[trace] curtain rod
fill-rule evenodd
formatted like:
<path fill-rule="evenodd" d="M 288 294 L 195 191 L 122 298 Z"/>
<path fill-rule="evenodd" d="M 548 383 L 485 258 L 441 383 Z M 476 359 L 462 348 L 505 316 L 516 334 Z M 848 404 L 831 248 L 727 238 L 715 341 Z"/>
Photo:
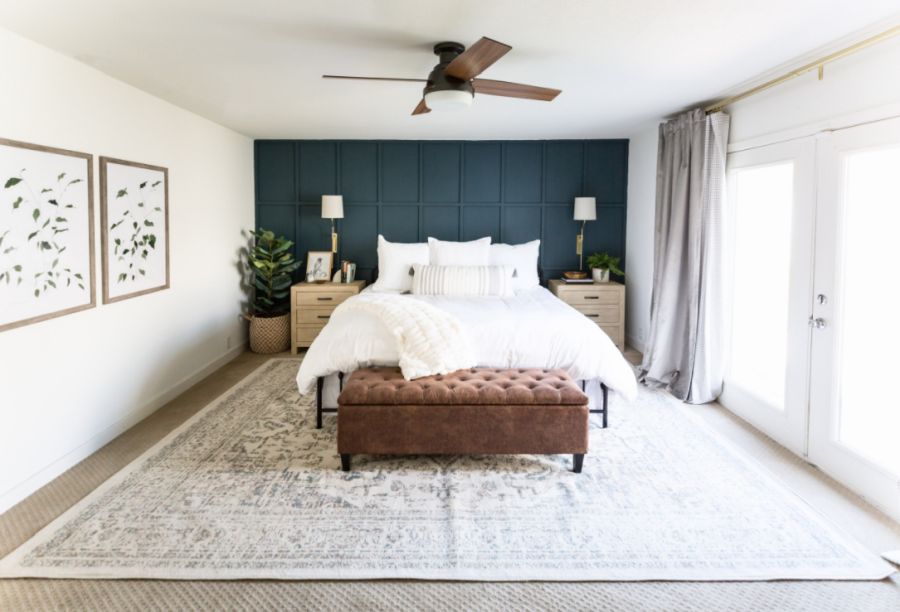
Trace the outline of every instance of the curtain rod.
<path fill-rule="evenodd" d="M 818 68 L 820 80 L 823 76 L 823 71 L 826 64 L 842 58 L 900 34 L 900 24 L 878 34 L 804 65 L 783 75 L 740 93 L 709 105 L 703 109 L 708 113 L 717 112 L 734 103 L 783 83 Z"/>

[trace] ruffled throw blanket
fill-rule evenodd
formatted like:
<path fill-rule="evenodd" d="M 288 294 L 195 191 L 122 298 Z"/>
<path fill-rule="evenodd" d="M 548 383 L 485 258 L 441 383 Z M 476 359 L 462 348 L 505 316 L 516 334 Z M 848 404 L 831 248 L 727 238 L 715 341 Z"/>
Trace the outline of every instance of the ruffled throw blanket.
<path fill-rule="evenodd" d="M 395 294 L 366 293 L 341 303 L 333 313 L 332 320 L 345 313 L 361 312 L 374 316 L 384 324 L 396 342 L 399 359 L 399 366 L 406 380 L 432 375 L 443 374 L 476 366 L 474 352 L 460 322 L 454 316 L 428 303 Z"/>

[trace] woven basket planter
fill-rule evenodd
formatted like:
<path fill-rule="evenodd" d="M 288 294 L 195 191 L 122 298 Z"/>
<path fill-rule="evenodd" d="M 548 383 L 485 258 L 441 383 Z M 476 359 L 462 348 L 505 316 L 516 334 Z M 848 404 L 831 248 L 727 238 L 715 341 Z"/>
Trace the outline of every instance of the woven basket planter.
<path fill-rule="evenodd" d="M 274 317 L 264 317 L 254 316 L 250 318 L 250 347 L 253 352 L 263 354 L 277 353 L 288 350 L 290 346 L 290 313 Z"/>

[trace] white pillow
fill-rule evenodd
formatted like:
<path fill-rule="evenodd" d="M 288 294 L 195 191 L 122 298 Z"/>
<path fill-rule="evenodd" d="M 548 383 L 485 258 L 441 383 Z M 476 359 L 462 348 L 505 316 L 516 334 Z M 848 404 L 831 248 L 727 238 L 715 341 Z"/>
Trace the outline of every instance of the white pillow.
<path fill-rule="evenodd" d="M 412 294 L 417 295 L 469 296 L 494 296 L 507 297 L 513 295 L 512 282 L 513 268 L 506 266 L 440 266 L 415 264 L 412 287 Z"/>
<path fill-rule="evenodd" d="M 411 269 L 414 264 L 428 265 L 429 261 L 429 248 L 427 243 L 391 243 L 379 234 L 377 247 L 378 261 L 378 278 L 372 287 L 372 291 L 391 292 L 409 292 L 412 287 Z"/>
<path fill-rule="evenodd" d="M 513 278 L 513 289 L 517 291 L 539 286 L 540 280 L 538 273 L 538 264 L 540 240 L 535 240 L 518 245 L 498 244 L 492 244 L 489 248 L 489 265 L 494 266 L 500 265 L 513 267 L 515 271 Z"/>
<path fill-rule="evenodd" d="M 464 242 L 441 241 L 431 237 L 427 238 L 430 255 L 430 264 L 438 266 L 485 266 L 489 264 L 489 253 L 491 238 L 488 236 L 474 241 Z"/>

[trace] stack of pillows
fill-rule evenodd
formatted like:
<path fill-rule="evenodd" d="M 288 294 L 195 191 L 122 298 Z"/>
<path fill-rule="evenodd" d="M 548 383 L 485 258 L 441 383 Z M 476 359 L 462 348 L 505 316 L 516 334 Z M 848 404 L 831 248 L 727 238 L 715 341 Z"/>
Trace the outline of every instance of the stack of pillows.
<path fill-rule="evenodd" d="M 424 295 L 472 296 L 512 296 L 515 292 L 539 286 L 538 263 L 540 239 L 519 245 L 491 244 L 490 236 L 467 242 L 442 241 L 429 237 L 427 243 L 392 243 L 378 235 L 378 279 L 372 287 L 373 291 L 410 293 Z"/>

